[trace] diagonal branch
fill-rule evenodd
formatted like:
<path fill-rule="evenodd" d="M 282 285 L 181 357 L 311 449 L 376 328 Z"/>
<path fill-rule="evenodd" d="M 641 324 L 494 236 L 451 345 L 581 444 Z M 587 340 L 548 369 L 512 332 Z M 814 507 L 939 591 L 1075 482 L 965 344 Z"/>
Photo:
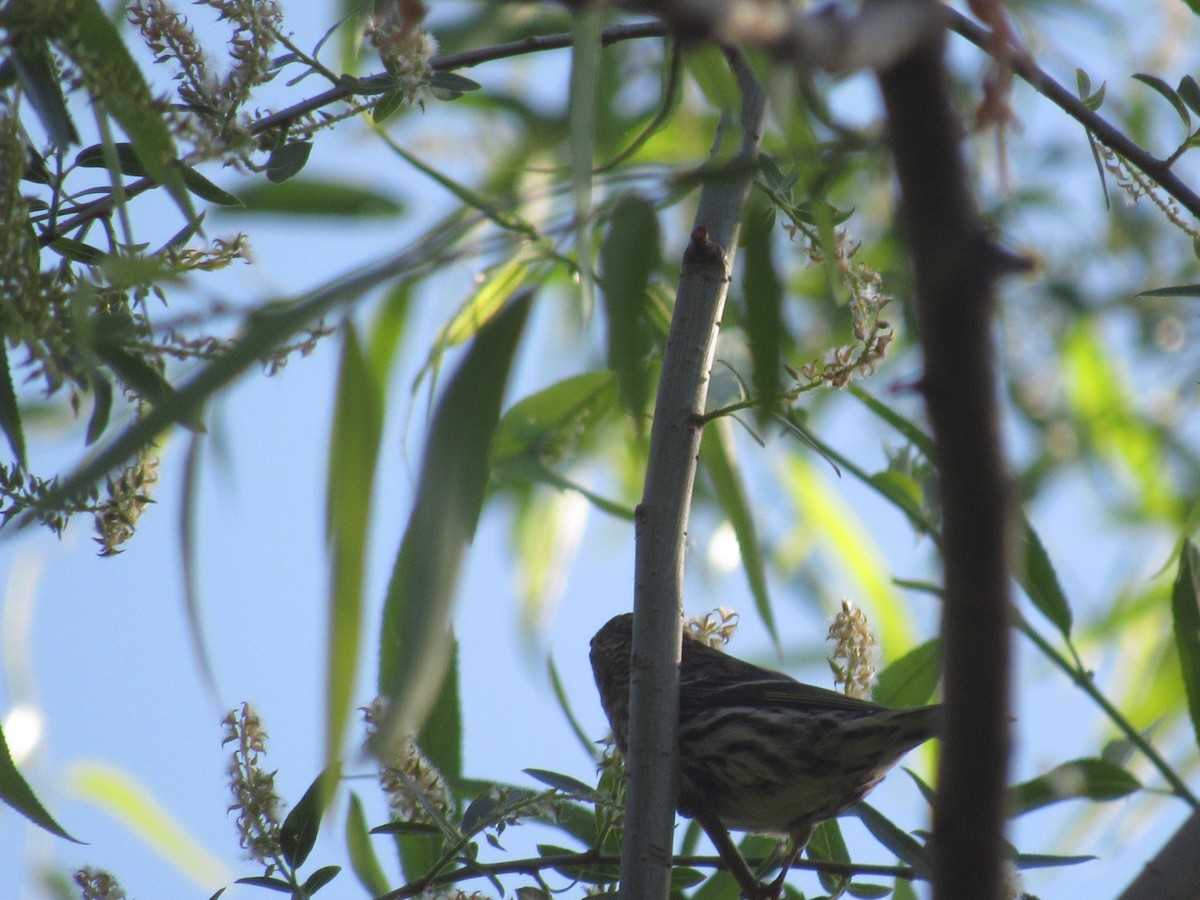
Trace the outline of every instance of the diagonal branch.
<path fill-rule="evenodd" d="M 1033 62 L 1026 54 L 1009 49 L 1008 60 L 1020 77 L 1088 130 L 1098 141 L 1141 171 L 1175 199 L 1195 217 L 1200 220 L 1200 197 L 1174 174 L 1168 162 L 1153 155 L 1099 114 L 1089 108 L 1076 96 Z M 990 35 L 986 30 L 956 11 L 947 7 L 943 11 L 952 30 L 987 52 L 991 52 Z"/>

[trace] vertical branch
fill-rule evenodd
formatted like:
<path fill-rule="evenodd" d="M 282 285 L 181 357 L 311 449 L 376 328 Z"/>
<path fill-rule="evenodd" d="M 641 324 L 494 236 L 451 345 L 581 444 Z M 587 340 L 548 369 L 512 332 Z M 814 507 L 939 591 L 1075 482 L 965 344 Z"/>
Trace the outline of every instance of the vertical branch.
<path fill-rule="evenodd" d="M 988 241 L 976 212 L 957 143 L 961 127 L 948 98 L 940 35 L 879 74 L 901 195 L 901 220 L 911 253 L 925 366 L 922 385 L 935 438 L 943 508 L 945 595 L 942 629 L 945 669 L 946 715 L 933 842 L 935 897 L 947 900 L 1001 897 L 1003 857 L 1004 797 L 1008 760 L 1009 654 L 1008 493 L 1001 450 L 990 330 L 994 280 L 1011 261 Z"/>
<path fill-rule="evenodd" d="M 678 666 L 681 634 L 682 584 L 687 524 L 713 355 L 737 241 L 740 215 L 753 178 L 764 116 L 764 91 L 738 51 L 730 50 L 726 53 L 741 90 L 742 148 L 729 164 L 730 172 L 707 183 L 702 190 L 690 243 L 686 250 L 665 350 L 652 431 L 644 493 L 636 515 L 635 610 L 630 697 L 629 777 L 622 853 L 621 900 L 649 900 L 668 897 L 677 789 Z"/>

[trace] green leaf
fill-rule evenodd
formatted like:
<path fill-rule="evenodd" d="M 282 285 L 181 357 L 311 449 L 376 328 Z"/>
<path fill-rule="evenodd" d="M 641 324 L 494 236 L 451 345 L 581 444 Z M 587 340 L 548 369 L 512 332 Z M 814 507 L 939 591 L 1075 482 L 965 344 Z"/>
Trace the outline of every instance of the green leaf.
<path fill-rule="evenodd" d="M 1021 553 L 1015 575 L 1017 581 L 1040 612 L 1066 637 L 1070 637 L 1073 619 L 1070 605 L 1060 584 L 1051 561 L 1039 537 L 1029 521 L 1022 516 Z"/>
<path fill-rule="evenodd" d="M 372 105 L 370 113 L 372 121 L 375 125 L 380 125 L 402 108 L 408 105 L 406 92 L 395 90 L 384 94 Z"/>
<path fill-rule="evenodd" d="M 1106 83 L 1102 83 L 1099 89 L 1093 93 L 1090 78 L 1083 69 L 1076 68 L 1078 96 L 1087 108 L 1094 112 L 1098 111 L 1103 104 L 1106 91 Z"/>
<path fill-rule="evenodd" d="M 563 793 L 584 798 L 592 798 L 596 796 L 595 788 L 571 776 L 547 770 L 535 768 L 527 768 L 522 771 L 535 779 Z"/>
<path fill-rule="evenodd" d="M 1189 713 L 1198 745 L 1200 745 L 1200 551 L 1193 542 L 1187 541 L 1180 556 L 1179 572 L 1172 591 L 1172 608 L 1174 636 L 1187 698 Z"/>
<path fill-rule="evenodd" d="M 132 176 L 143 176 L 147 174 L 146 168 L 138 157 L 131 143 L 127 142 L 115 142 L 112 146 L 120 173 Z M 87 168 L 104 168 L 108 165 L 103 144 L 94 144 L 78 152 L 75 158 L 75 165 Z"/>
<path fill-rule="evenodd" d="M 220 206 L 233 207 L 239 207 L 243 205 L 241 200 L 218 186 L 194 169 L 189 167 L 183 167 L 183 180 L 189 191 L 203 199 Z"/>
<path fill-rule="evenodd" d="M 587 732 L 574 713 L 567 693 L 559 674 L 552 654 L 547 654 L 547 672 L 555 698 L 572 731 L 584 752 L 594 759 L 598 759 L 598 754 L 591 736 Z"/>
<path fill-rule="evenodd" d="M 52 144 L 59 150 L 79 141 L 79 136 L 70 115 L 62 88 L 62 80 L 55 68 L 47 43 L 41 36 L 32 33 L 10 42 L 11 56 L 26 99 L 31 104 Z"/>
<path fill-rule="evenodd" d="M 868 483 L 909 517 L 915 528 L 922 532 L 928 532 L 931 526 L 924 504 L 924 494 L 920 484 L 910 473 L 896 469 L 887 469 L 869 475 Z"/>
<path fill-rule="evenodd" d="M 433 353 L 438 354 L 447 348 L 457 346 L 474 337 L 506 307 L 515 293 L 526 283 L 530 271 L 528 262 L 520 255 L 491 268 L 452 319 L 446 323 L 436 339 Z"/>
<path fill-rule="evenodd" d="M 748 494 L 734 459 L 732 423 L 725 419 L 711 421 L 704 429 L 701 445 L 701 461 L 709 475 L 721 510 L 729 520 L 736 536 L 747 581 L 755 601 L 756 608 L 775 644 L 779 646 L 779 637 L 771 605 L 766 575 L 766 565 Z"/>
<path fill-rule="evenodd" d="M 1187 105 L 1191 111 L 1200 115 L 1200 86 L 1192 76 L 1188 75 L 1183 77 L 1180 81 L 1177 90 L 1178 95 Z"/>
<path fill-rule="evenodd" d="M 880 885 L 857 882 L 853 882 L 846 887 L 846 893 L 855 898 L 865 898 L 865 900 L 874 900 L 889 896 L 893 893 L 892 887 L 884 885 Z"/>
<path fill-rule="evenodd" d="M 889 407 L 856 385 L 849 385 L 846 390 L 877 416 L 889 424 L 924 455 L 928 459 L 933 459 L 933 439 L 919 427 L 894 411 Z"/>
<path fill-rule="evenodd" d="M 889 707 L 910 707 L 924 705 L 931 698 L 941 677 L 942 655 L 939 639 L 931 639 L 913 649 L 880 671 L 872 699 L 876 702 Z"/>
<path fill-rule="evenodd" d="M 1190 115 L 1186 105 L 1179 95 L 1169 84 L 1159 77 L 1144 73 L 1138 73 L 1131 76 L 1136 80 L 1146 84 L 1166 99 L 1172 106 L 1181 119 L 1186 129 L 1190 131 L 1191 127 Z"/>
<path fill-rule="evenodd" d="M 850 856 L 836 819 L 829 819 L 816 826 L 804 852 L 811 861 L 847 864 L 851 862 Z M 843 890 L 848 879 L 845 875 L 834 875 L 821 871 L 817 874 L 823 888 L 833 894 Z"/>
<path fill-rule="evenodd" d="M 19 405 L 17 400 L 7 353 L 7 343 L 0 338 L 0 426 L 3 430 L 11 448 L 17 465 L 22 469 L 27 468 L 26 446 Z"/>
<path fill-rule="evenodd" d="M 741 103 L 741 97 L 737 84 L 726 59 L 720 49 L 712 44 L 704 43 L 696 46 L 690 46 L 685 53 L 685 67 L 709 103 L 717 110 L 738 109 Z"/>
<path fill-rule="evenodd" d="M 280 846 L 285 859 L 295 868 L 299 868 L 307 859 L 316 841 L 322 817 L 328 801 L 336 787 L 338 772 L 336 767 L 326 769 L 314 780 L 300 800 L 290 811 L 283 822 L 280 833 Z"/>
<path fill-rule="evenodd" d="M 282 893 L 287 893 L 291 894 L 293 890 L 290 883 L 281 879 L 265 876 L 251 876 L 237 879 L 235 883 L 255 886 Z"/>
<path fill-rule="evenodd" d="M 478 192 L 455 181 L 415 156 L 391 139 L 387 133 L 381 130 L 377 133 L 394 153 L 454 195 L 467 206 L 480 212 L 500 227 L 524 236 L 535 242 L 541 242 L 543 238 L 534 225 L 507 210 L 503 209 Z"/>
<path fill-rule="evenodd" d="M 1169 297 L 1200 298 L 1200 284 L 1189 284 L 1187 285 L 1179 285 L 1152 289 L 1139 292 L 1134 296 L 1141 297 Z"/>
<path fill-rule="evenodd" d="M 600 73 L 601 37 L 605 11 L 599 4 L 585 4 L 574 8 L 572 19 L 573 35 L 569 81 L 568 127 L 575 229 L 575 246 L 584 310 L 593 308 L 593 269 L 591 257 L 592 170 L 595 151 Z"/>
<path fill-rule="evenodd" d="M 59 837 L 75 843 L 83 843 L 66 832 L 55 820 L 42 804 L 18 770 L 12 758 L 2 730 L 0 730 L 0 799 L 15 810 L 43 829 Z"/>
<path fill-rule="evenodd" d="M 452 639 L 447 669 L 438 697 L 417 737 L 417 743 L 426 759 L 454 786 L 462 782 L 462 727 L 459 691 L 458 643 Z M 428 871 L 436 864 L 442 851 L 442 842 L 428 840 L 428 832 L 397 832 L 397 847 L 405 873 L 414 876 Z M 445 836 L 447 828 L 432 824 L 435 833 Z"/>
<path fill-rule="evenodd" d="M 459 678 L 459 664 L 458 641 L 452 640 L 446 674 L 441 686 L 440 692 L 418 737 L 418 742 L 426 758 L 453 784 L 460 782 L 463 775 L 462 750 L 462 723 Z"/>
<path fill-rule="evenodd" d="M 859 802 L 848 812 L 858 818 L 874 837 L 904 863 L 912 867 L 918 875 L 925 876 L 929 870 L 929 856 L 926 847 L 910 834 L 897 826 L 873 807 L 864 802 Z"/>
<path fill-rule="evenodd" d="M 601 371 L 580 374 L 555 383 L 514 403 L 504 414 L 497 428 L 491 450 L 491 466 L 501 468 L 521 458 L 531 457 L 544 461 L 555 461 L 568 456 L 615 407 L 617 398 L 616 380 L 612 372 Z"/>
<path fill-rule="evenodd" d="M 274 150 L 269 156 L 266 169 L 267 179 L 271 182 L 277 184 L 284 182 L 298 174 L 305 166 L 309 158 L 313 144 L 308 141 L 292 141 Z"/>
<path fill-rule="evenodd" d="M 504 390 L 533 296 L 526 291 L 481 331 L 447 388 L 434 413 L 424 456 L 416 501 L 399 549 L 386 599 L 381 632 L 379 690 L 388 699 L 376 737 L 377 753 L 424 722 L 440 689 L 451 649 L 448 625 L 463 559 L 481 513 L 488 481 L 488 450 L 498 423 Z"/>
<path fill-rule="evenodd" d="M 1096 860 L 1097 856 L 1085 855 L 1068 855 L 1032 854 L 1018 853 L 1011 860 L 1018 870 L 1025 870 L 1075 865 Z"/>
<path fill-rule="evenodd" d="M 1009 815 L 1014 817 L 1064 800 L 1082 798 L 1097 801 L 1115 800 L 1141 789 L 1141 783 L 1126 770 L 1099 758 L 1081 758 L 1059 765 L 1046 774 L 1009 788 Z"/>
<path fill-rule="evenodd" d="M 692 868 L 680 866 L 675 866 L 670 873 L 670 890 L 675 891 L 682 890 L 693 886 L 705 880 L 706 876 L 698 870 Z"/>
<path fill-rule="evenodd" d="M 417 737 L 417 743 L 426 759 L 454 786 L 462 783 L 462 727 L 459 685 L 458 643 L 451 638 L 450 657 L 440 691 L 426 720 Z M 433 831 L 396 832 L 398 849 L 405 873 L 414 876 L 429 871 L 439 858 L 442 848 L 441 842 L 428 840 L 429 833 L 445 836 L 447 829 L 438 825 L 430 825 Z"/>
<path fill-rule="evenodd" d="M 470 225 L 455 217 L 444 219 L 412 242 L 404 251 L 359 267 L 293 299 L 249 317 L 237 341 L 224 352 L 199 368 L 178 391 L 172 408 L 155 407 L 134 422 L 47 492 L 45 499 L 47 507 L 82 494 L 153 441 L 180 417 L 201 417 L 204 402 L 259 364 L 263 357 L 322 316 L 359 298 L 365 292 L 395 280 L 397 271 L 407 271 L 446 251 L 463 237 Z M 16 519 L 17 529 L 31 525 L 36 518 L 26 512 Z"/>
<path fill-rule="evenodd" d="M 157 408 L 175 412 L 175 421 L 192 431 L 203 432 L 204 428 L 201 417 L 197 414 L 184 413 L 178 400 L 176 390 L 165 378 L 160 371 L 140 356 L 130 351 L 122 344 L 120 335 L 102 331 L 96 335 L 93 347 L 94 352 L 125 385 L 129 389 Z"/>
<path fill-rule="evenodd" d="M 482 86 L 474 80 L 451 71 L 439 71 L 432 74 L 428 83 L 431 88 L 454 92 L 460 94 L 480 90 Z"/>
<path fill-rule="evenodd" d="M 220 860 L 215 858 L 145 787 L 129 774 L 112 766 L 96 762 L 82 762 L 71 765 L 68 781 L 75 796 L 96 806 L 139 837 L 159 859 L 169 862 L 196 883 L 207 884 L 229 880 L 229 874 Z"/>
<path fill-rule="evenodd" d="M 173 138 L 162 111 L 115 25 L 97 0 L 72 0 L 54 4 L 56 15 L 50 16 L 54 39 L 81 70 L 89 91 L 116 120 L 129 138 L 137 157 L 145 167 L 146 174 L 165 187 L 189 221 L 196 218 L 185 185 L 182 166 L 177 161 Z"/>
<path fill-rule="evenodd" d="M 105 261 L 107 254 L 102 250 L 78 240 L 66 237 L 58 237 L 48 245 L 53 250 L 68 260 L 89 265 L 98 265 Z"/>
<path fill-rule="evenodd" d="M 393 821 L 370 829 L 370 834 L 418 835 L 424 836 L 437 837 L 442 836 L 442 830 L 437 826 L 430 823 L 402 821 Z"/>
<path fill-rule="evenodd" d="M 644 434 L 648 391 L 646 359 L 651 345 L 644 320 L 648 284 L 660 261 L 660 240 L 658 220 L 652 203 L 640 196 L 627 194 L 619 198 L 612 211 L 609 226 L 599 254 L 600 270 L 598 281 L 602 291 L 608 321 L 607 338 L 608 365 L 617 373 L 621 403 L 627 414 L 632 417 L 638 434 Z"/>
<path fill-rule="evenodd" d="M 772 257 L 772 238 L 775 219 L 771 205 L 756 193 L 747 205 L 742 239 L 744 248 L 743 282 L 755 404 L 760 425 L 766 421 L 777 405 L 781 392 L 783 337 L 786 331 L 782 319 L 783 286 Z"/>
<path fill-rule="evenodd" d="M 363 218 L 396 216 L 403 212 L 404 206 L 396 199 L 381 193 L 379 189 L 307 178 L 297 178 L 281 183 L 255 183 L 238 192 L 239 200 L 244 207 L 241 212 L 246 213 L 297 216 Z"/>
<path fill-rule="evenodd" d="M 326 885 L 341 872 L 341 867 L 336 865 L 329 865 L 320 868 L 313 872 L 306 880 L 303 886 L 306 895 L 310 896 Z"/>
<path fill-rule="evenodd" d="M 107 427 L 111 412 L 113 396 L 112 383 L 104 376 L 98 372 L 93 375 L 91 384 L 93 399 L 93 408 L 85 434 L 85 443 L 90 446 L 101 436 Z"/>
<path fill-rule="evenodd" d="M 330 561 L 330 578 L 328 598 L 329 631 L 326 650 L 325 766 L 332 766 L 342 755 L 342 746 L 351 712 L 359 664 L 368 540 L 376 466 L 382 437 L 384 414 L 384 389 L 361 348 L 354 327 L 348 320 L 344 327 L 340 368 L 330 442 L 326 497 L 326 540 Z"/>
<path fill-rule="evenodd" d="M 489 792 L 474 799 L 463 813 L 460 828 L 464 835 L 469 836 L 479 832 L 494 824 L 495 816 L 501 805 L 494 795 Z"/>

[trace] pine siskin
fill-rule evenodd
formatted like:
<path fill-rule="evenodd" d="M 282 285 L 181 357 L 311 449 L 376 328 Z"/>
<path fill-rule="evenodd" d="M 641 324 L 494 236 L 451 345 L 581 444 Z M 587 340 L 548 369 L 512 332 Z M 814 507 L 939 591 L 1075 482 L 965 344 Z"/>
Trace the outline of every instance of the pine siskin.
<path fill-rule="evenodd" d="M 753 881 L 739 855 L 736 864 L 725 855 L 732 842 L 723 834 L 725 848 L 711 827 L 791 837 L 794 850 L 767 896 L 777 896 L 788 868 L 808 840 L 815 825 L 845 811 L 864 798 L 906 752 L 938 734 L 941 706 L 894 710 L 799 682 L 787 675 L 751 665 L 685 636 L 682 645 L 679 703 L 679 812 L 702 823 L 732 868 L 740 863 L 746 877 Z M 619 749 L 627 750 L 633 615 L 627 613 L 611 619 L 592 639 L 590 657 L 601 700 Z"/>

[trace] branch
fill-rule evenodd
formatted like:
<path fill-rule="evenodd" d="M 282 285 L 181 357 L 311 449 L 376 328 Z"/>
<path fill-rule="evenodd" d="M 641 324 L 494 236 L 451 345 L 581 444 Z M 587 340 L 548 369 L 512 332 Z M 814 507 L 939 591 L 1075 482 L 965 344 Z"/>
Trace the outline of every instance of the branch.
<path fill-rule="evenodd" d="M 1194 811 L 1184 824 L 1120 896 L 1119 900 L 1192 900 L 1200 895 L 1200 855 L 1195 851 L 1200 844 L 1200 811 Z"/>
<path fill-rule="evenodd" d="M 631 670 L 627 804 L 623 837 L 620 891 L 621 900 L 665 899 L 669 890 L 677 785 L 678 667 L 681 635 L 682 581 L 688 519 L 711 368 L 736 245 L 741 214 L 753 178 L 765 113 L 765 93 L 739 52 L 726 51 L 741 92 L 742 145 L 725 176 L 708 182 L 701 191 L 692 237 L 684 257 L 671 325 L 666 344 L 652 429 L 643 499 L 637 510 L 633 649 Z M 728 113 L 722 117 L 722 127 L 728 126 Z"/>
<path fill-rule="evenodd" d="M 564 33 L 527 39 L 432 59 L 429 64 L 433 71 L 447 71 L 470 67 L 491 61 L 572 46 L 573 35 Z M 355 94 L 343 86 L 336 86 L 277 112 L 268 114 L 250 123 L 247 130 L 253 137 L 278 128 L 286 128 L 298 119 L 332 104 L 350 99 Z M 116 206 L 115 197 L 111 194 L 84 205 L 75 214 L 39 234 L 39 247 L 45 247 L 83 225 L 110 214 Z M 600 39 L 603 46 L 627 40 L 664 36 L 666 30 L 660 22 L 646 22 L 614 26 L 604 30 Z M 143 177 L 123 187 L 124 200 L 130 199 L 160 185 L 154 178 Z M 379 79 L 378 74 L 363 80 Z"/>
<path fill-rule="evenodd" d="M 524 874 L 535 875 L 548 869 L 558 870 L 568 877 L 570 870 L 604 866 L 617 867 L 620 862 L 620 856 L 590 851 L 576 854 L 559 854 L 495 863 L 466 866 L 425 879 L 420 879 L 375 898 L 375 900 L 404 900 L 421 895 L 429 889 L 455 884 L 473 879 L 508 874 Z M 850 878 L 859 875 L 917 880 L 921 877 L 912 867 L 892 865 L 867 865 L 805 860 L 796 862 L 794 868 L 819 872 Z M 677 865 L 698 868 L 722 869 L 725 861 L 719 856 L 679 856 L 674 860 Z M 747 859 L 748 864 L 758 867 L 768 862 L 768 857 L 752 857 Z"/>
<path fill-rule="evenodd" d="M 1076 96 L 1039 67 L 1025 54 L 1010 48 L 1007 55 L 1013 70 L 1024 80 L 1086 128 L 1098 141 L 1144 173 L 1184 207 L 1200 221 L 1200 197 L 1173 173 L 1170 163 L 1151 154 L 1097 113 L 1090 109 Z M 947 7 L 943 10 L 951 29 L 985 51 L 991 52 L 989 32 L 956 11 Z"/>
<path fill-rule="evenodd" d="M 942 58 L 944 40 L 939 39 L 879 75 L 900 191 L 901 225 L 911 254 L 925 367 L 922 384 L 934 435 L 943 515 L 945 590 L 942 625 L 946 711 L 932 847 L 935 898 L 995 900 L 1003 895 L 1005 794 L 1009 743 L 1009 494 L 1001 448 L 990 330 L 994 279 L 1011 264 L 988 240 L 973 204 L 968 177 L 957 146 L 961 126 L 950 100 Z"/>

